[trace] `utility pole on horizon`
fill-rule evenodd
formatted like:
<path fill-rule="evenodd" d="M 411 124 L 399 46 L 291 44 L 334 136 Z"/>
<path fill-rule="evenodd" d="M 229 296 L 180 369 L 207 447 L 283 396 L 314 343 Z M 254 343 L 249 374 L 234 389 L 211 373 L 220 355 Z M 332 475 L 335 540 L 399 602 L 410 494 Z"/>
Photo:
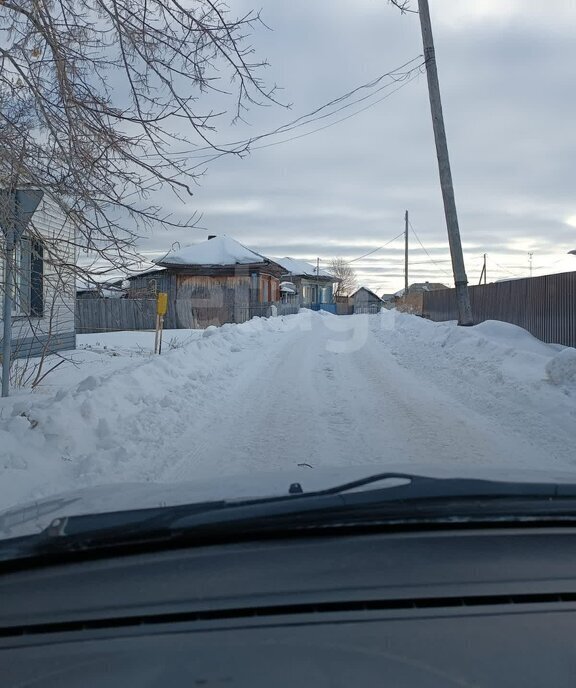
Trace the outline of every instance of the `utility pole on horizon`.
<path fill-rule="evenodd" d="M 409 225 L 408 212 L 406 209 L 405 214 L 405 283 L 404 296 L 407 297 L 408 293 L 408 249 L 409 235 L 408 237 Z"/>
<path fill-rule="evenodd" d="M 444 125 L 440 93 L 428 0 L 418 0 L 418 5 L 421 27 L 430 104 L 441 186 L 451 256 L 456 292 L 459 317 L 458 324 L 464 326 L 472 325 L 473 321 L 469 294 L 458 222 L 445 129 Z"/>
<path fill-rule="evenodd" d="M 482 280 L 484 280 L 484 285 L 486 285 L 486 258 L 487 254 L 485 252 L 483 255 L 483 265 L 479 281 L 479 285 L 482 284 Z"/>

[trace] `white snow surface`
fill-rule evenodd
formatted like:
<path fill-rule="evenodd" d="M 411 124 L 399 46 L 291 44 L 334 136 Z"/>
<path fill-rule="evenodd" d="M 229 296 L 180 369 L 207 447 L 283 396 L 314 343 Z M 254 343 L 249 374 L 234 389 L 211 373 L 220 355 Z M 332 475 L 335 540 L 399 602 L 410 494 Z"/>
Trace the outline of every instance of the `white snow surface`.
<path fill-rule="evenodd" d="M 0 402 L 0 510 L 67 491 L 107 485 L 128 485 L 149 483 L 174 484 L 220 479 L 233 486 L 235 475 L 264 475 L 278 470 L 306 474 L 327 467 L 340 470 L 372 466 L 374 471 L 416 463 L 451 470 L 467 467 L 523 468 L 576 471 L 576 350 L 540 342 L 519 327 L 492 321 L 470 328 L 459 328 L 453 323 L 433 323 L 411 315 L 386 310 L 377 315 L 336 316 L 323 312 L 303 311 L 297 315 L 252 320 L 247 323 L 197 331 L 165 331 L 162 356 L 152 355 L 154 332 L 79 335 L 80 349 L 72 353 L 73 363 L 62 364 L 33 391 L 20 390 Z"/>
<path fill-rule="evenodd" d="M 182 249 L 171 253 L 158 262 L 162 265 L 219 265 L 252 264 L 262 263 L 267 260 L 264 256 L 248 248 L 234 239 L 226 235 L 221 235 L 214 238 Z"/>

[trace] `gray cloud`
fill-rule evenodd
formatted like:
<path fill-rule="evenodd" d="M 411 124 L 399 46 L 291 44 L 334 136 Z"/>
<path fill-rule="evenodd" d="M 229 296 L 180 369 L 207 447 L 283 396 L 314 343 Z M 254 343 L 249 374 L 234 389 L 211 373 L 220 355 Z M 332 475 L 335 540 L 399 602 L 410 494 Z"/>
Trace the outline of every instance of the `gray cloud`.
<path fill-rule="evenodd" d="M 567 223 L 576 213 L 574 191 L 576 167 L 576 69 L 573 57 L 576 8 L 562 7 L 550 12 L 548 2 L 507 3 L 431 0 L 444 109 L 463 241 L 470 279 L 478 279 L 483 252 L 488 252 L 492 278 L 505 277 L 518 270 L 527 271 L 529 250 L 540 273 L 576 268 L 576 259 L 564 256 L 567 250 L 576 247 L 576 227 Z M 292 142 L 260 150 L 243 159 L 224 158 L 210 165 L 194 197 L 185 206 L 163 199 L 176 216 L 184 217 L 196 210 L 202 212 L 201 230 L 154 233 L 143 242 L 143 250 L 163 252 L 176 239 L 183 244 L 205 237 L 207 232 L 227 233 L 269 254 L 307 258 L 356 257 L 388 241 L 403 229 L 403 212 L 408 207 L 414 228 L 435 261 L 449 259 L 424 74 L 384 102 L 332 128 Z M 339 0 L 277 2 L 265 0 L 262 4 L 264 18 L 274 31 L 261 30 L 252 39 L 256 52 L 271 61 L 264 78 L 283 86 L 280 97 L 294 108 L 253 108 L 248 114 L 249 124 L 220 130 L 220 140 L 227 141 L 267 131 L 421 53 L 418 17 L 401 15 L 388 3 L 365 0 L 352 4 Z M 356 264 L 362 282 L 390 292 L 402 287 L 402 239 L 391 246 Z M 449 262 L 433 264 L 412 236 L 413 277 L 449 282 Z"/>

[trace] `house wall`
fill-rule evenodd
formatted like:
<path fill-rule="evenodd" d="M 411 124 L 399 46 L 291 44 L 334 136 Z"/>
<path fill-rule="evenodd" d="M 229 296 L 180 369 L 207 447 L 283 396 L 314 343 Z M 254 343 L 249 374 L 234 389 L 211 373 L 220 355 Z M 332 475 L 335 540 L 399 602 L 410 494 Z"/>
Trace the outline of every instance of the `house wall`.
<path fill-rule="evenodd" d="M 48 198 L 44 197 L 34 214 L 26 235 L 38 237 L 41 241 L 43 248 L 42 298 L 43 304 L 42 315 L 31 315 L 30 311 L 13 316 L 12 347 L 12 354 L 15 358 L 41 355 L 45 351 L 57 351 L 76 348 L 75 319 L 75 278 L 71 270 L 62 268 L 61 265 L 74 265 L 76 261 L 76 251 L 74 230 L 72 225 Z M 3 254 L 0 263 L 0 295 L 3 299 L 4 288 Z M 0 306 L 0 324 L 3 313 Z"/>
<path fill-rule="evenodd" d="M 354 296 L 353 300 L 355 306 L 362 305 L 382 305 L 382 301 L 378 298 L 368 292 L 363 290 L 359 290 Z"/>
<path fill-rule="evenodd" d="M 282 280 L 294 282 L 298 292 L 297 297 L 298 304 L 312 304 L 318 301 L 323 304 L 333 303 L 334 299 L 333 294 L 333 283 L 323 280 L 318 281 L 317 279 L 300 276 L 290 275 L 284 275 Z M 317 290 L 320 286 L 320 294 L 317 299 Z"/>
<path fill-rule="evenodd" d="M 169 294 L 169 300 L 176 298 L 176 276 L 167 271 L 162 270 L 157 272 L 151 272 L 132 277 L 129 281 L 128 298 L 140 298 L 151 297 L 155 293 L 164 292 Z"/>

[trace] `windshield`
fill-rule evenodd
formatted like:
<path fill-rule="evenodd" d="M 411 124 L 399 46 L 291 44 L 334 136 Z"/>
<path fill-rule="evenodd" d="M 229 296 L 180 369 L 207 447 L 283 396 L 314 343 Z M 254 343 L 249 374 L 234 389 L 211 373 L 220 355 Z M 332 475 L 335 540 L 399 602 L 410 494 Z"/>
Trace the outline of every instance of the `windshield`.
<path fill-rule="evenodd" d="M 48 5 L 41 25 L 17 3 L 0 3 L 0 26 L 4 44 L 0 82 L 0 306 L 2 381 L 0 408 L 0 540 L 33 535 L 65 517 L 209 503 L 233 504 L 260 498 L 305 496 L 383 473 L 526 483 L 576 483 L 576 209 L 573 192 L 576 137 L 573 120 L 575 8 L 570 2 L 551 11 L 548 3 L 417 2 L 273 2 L 220 4 L 150 0 L 109 11 L 110 2 L 65 0 Z M 396 489 L 398 482 L 388 481 L 377 489 Z"/>

